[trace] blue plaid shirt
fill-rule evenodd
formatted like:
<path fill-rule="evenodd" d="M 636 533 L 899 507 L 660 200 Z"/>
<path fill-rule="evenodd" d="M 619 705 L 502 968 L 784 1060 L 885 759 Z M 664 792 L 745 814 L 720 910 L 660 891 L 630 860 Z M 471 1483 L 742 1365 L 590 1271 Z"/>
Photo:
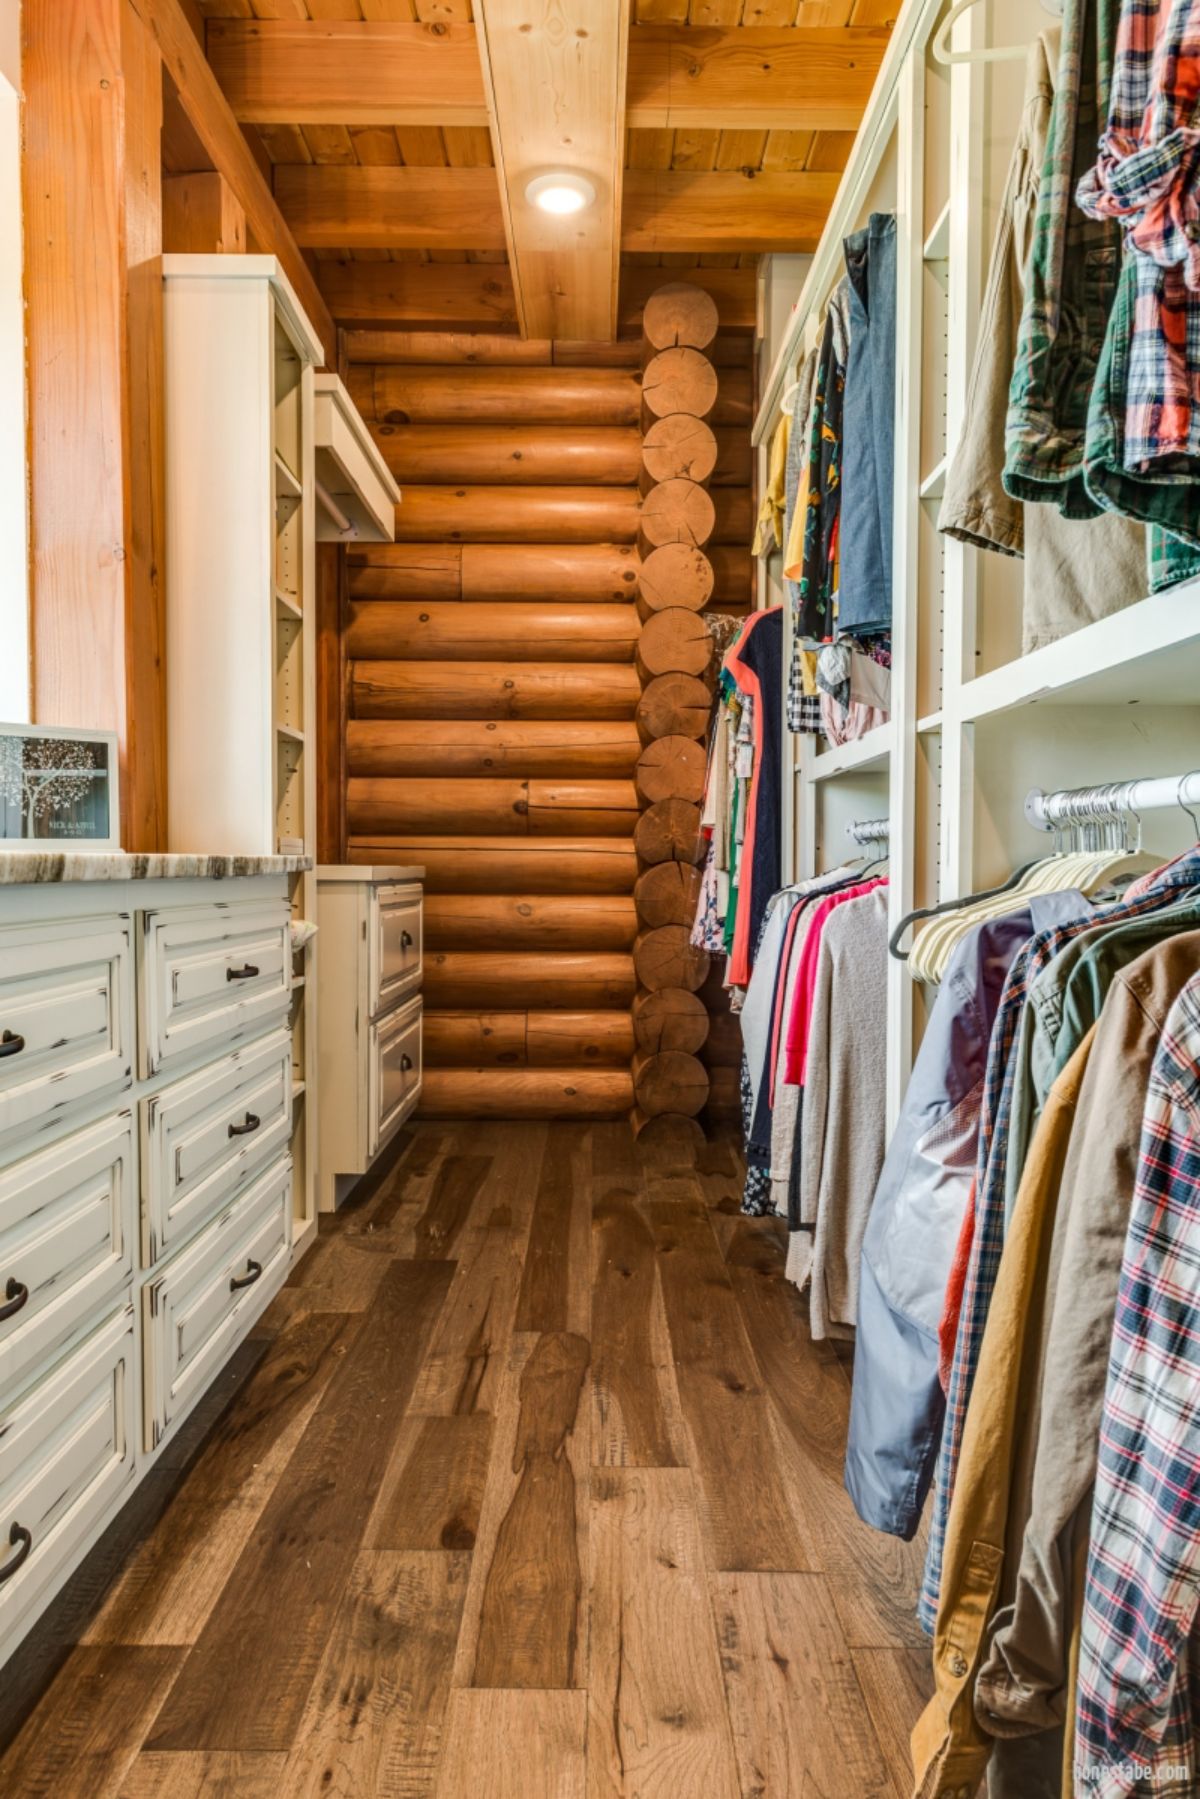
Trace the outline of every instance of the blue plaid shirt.
<path fill-rule="evenodd" d="M 1102 1421 L 1082 1627 L 1075 1740 L 1075 1792 L 1090 1799 L 1121 1799 L 1134 1792 L 1152 1792 L 1156 1799 L 1189 1799 L 1200 1790 L 1200 1751 L 1196 1740 L 1200 1650 L 1196 1621 L 1200 1576 L 1200 1185 L 1200 977 L 1197 973 L 1181 992 L 1167 1020 L 1149 1083 L 1131 1216 L 1124 1254 Z"/>
<path fill-rule="evenodd" d="M 993 1025 L 983 1097 L 977 1158 L 974 1232 L 948 1387 L 944 1428 L 935 1481 L 933 1508 L 923 1586 L 917 1611 L 922 1626 L 932 1635 L 940 1594 L 945 1537 L 965 1421 L 1004 1241 L 1007 1158 L 1016 1069 L 1013 1050 L 1025 1002 L 1033 982 L 1067 943 L 1084 930 L 1141 916 L 1175 900 L 1183 890 L 1200 886 L 1200 845 L 1167 868 L 1139 898 L 1092 911 L 1033 936 L 1013 964 Z"/>

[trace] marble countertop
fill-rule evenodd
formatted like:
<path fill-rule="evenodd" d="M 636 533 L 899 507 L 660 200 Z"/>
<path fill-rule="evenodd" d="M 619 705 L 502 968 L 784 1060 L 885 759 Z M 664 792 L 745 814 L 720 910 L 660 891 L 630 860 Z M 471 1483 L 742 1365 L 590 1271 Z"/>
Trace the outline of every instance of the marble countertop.
<path fill-rule="evenodd" d="M 369 884 L 406 881 L 422 882 L 427 871 L 423 865 L 331 865 L 319 864 L 316 871 L 319 882 L 356 882 Z"/>
<path fill-rule="evenodd" d="M 313 867 L 311 858 L 300 856 L 231 856 L 192 854 L 134 854 L 121 851 L 59 851 L 15 848 L 0 850 L 0 885 L 46 884 L 109 881 L 178 879 L 222 879 L 303 872 Z"/>

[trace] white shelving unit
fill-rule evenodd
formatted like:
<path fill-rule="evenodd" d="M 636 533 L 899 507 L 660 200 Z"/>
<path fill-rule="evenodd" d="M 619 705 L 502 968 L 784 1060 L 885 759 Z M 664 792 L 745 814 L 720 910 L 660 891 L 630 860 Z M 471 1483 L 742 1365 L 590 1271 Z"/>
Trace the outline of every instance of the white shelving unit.
<path fill-rule="evenodd" d="M 315 478 L 314 371 L 324 360 L 323 347 L 274 257 L 174 254 L 164 258 L 170 849 L 183 851 L 315 856 Z M 316 937 L 292 955 L 294 1246 L 301 1254 L 316 1227 L 316 1107 L 306 1096 L 316 1070 Z M 293 919 L 316 921 L 315 877 L 302 872 L 291 878 Z"/>
<path fill-rule="evenodd" d="M 817 341 L 824 304 L 844 271 L 842 240 L 874 210 L 893 210 L 897 218 L 897 364 L 892 721 L 836 752 L 789 735 L 785 752 L 793 802 L 784 819 L 785 878 L 806 876 L 845 858 L 848 822 L 887 814 L 890 821 L 890 917 L 991 884 L 1048 847 L 1024 816 L 1025 793 L 1200 768 L 1200 582 L 1139 599 L 1123 611 L 1028 654 L 1022 654 L 1023 563 L 963 545 L 937 533 L 939 505 L 964 413 L 991 247 L 1021 105 L 1024 61 L 942 67 L 932 56 L 930 43 L 950 0 L 905 0 L 842 186 L 767 379 L 753 433 L 764 466 L 781 396 L 805 351 Z M 891 961 L 888 988 L 888 1117 L 895 1119 L 924 1015 L 905 965 Z M 1006 7 L 973 7 L 955 24 L 954 49 L 1028 44 L 1053 21 L 1039 0 L 1010 0 Z M 1146 847 L 1170 854 L 1193 840 L 1191 821 L 1165 811 L 1145 819 Z"/>

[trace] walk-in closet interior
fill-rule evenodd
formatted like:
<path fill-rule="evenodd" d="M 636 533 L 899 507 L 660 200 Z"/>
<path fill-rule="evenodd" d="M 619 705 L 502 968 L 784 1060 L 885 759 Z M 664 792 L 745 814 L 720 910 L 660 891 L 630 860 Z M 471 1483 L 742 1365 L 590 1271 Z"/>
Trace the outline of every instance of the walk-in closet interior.
<path fill-rule="evenodd" d="M 1200 1767 L 1200 0 L 0 0 L 0 1401 L 0 1793 L 7 1799 L 1198 1799 Z"/>

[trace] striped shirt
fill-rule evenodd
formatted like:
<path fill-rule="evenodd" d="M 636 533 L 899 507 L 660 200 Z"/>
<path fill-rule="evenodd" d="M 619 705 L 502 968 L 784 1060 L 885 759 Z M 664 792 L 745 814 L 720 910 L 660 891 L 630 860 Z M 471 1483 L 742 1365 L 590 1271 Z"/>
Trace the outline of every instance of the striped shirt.
<path fill-rule="evenodd" d="M 993 1025 L 983 1097 L 977 1158 L 974 1231 L 947 1393 L 946 1414 L 938 1462 L 924 1580 L 917 1612 L 923 1626 L 932 1635 L 938 1605 L 946 1531 L 965 1422 L 989 1308 L 1003 1248 L 1009 1125 L 1015 1089 L 1016 1059 L 1013 1052 L 1026 1000 L 1035 979 L 1064 947 L 1084 930 L 1144 915 L 1177 899 L 1184 890 L 1200 886 L 1200 850 L 1199 846 L 1169 866 L 1139 896 L 1046 929 L 1032 937 L 1013 962 Z"/>
<path fill-rule="evenodd" d="M 1197 1745 L 1200 1641 L 1194 1630 L 1200 1586 L 1200 1091 L 1200 977 L 1197 973 L 1183 989 L 1167 1020 L 1149 1083 L 1132 1211 L 1123 1262 L 1102 1421 L 1082 1627 L 1075 1737 L 1076 1792 L 1092 1799 L 1119 1799 L 1136 1791 L 1153 1792 L 1157 1799 L 1183 1799 L 1200 1791 L 1200 1752 Z"/>

